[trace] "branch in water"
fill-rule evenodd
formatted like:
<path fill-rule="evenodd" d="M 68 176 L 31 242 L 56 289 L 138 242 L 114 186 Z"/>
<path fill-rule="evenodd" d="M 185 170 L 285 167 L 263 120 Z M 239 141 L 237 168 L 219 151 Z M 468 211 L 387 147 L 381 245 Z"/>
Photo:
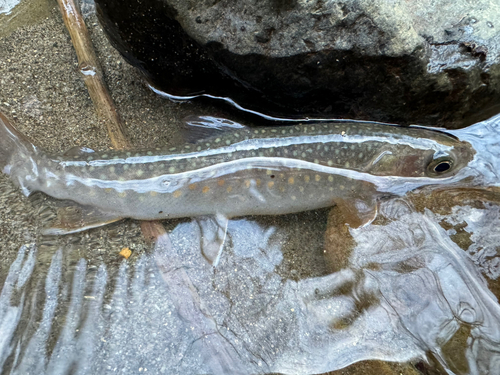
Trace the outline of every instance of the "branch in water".
<path fill-rule="evenodd" d="M 105 121 L 107 129 L 112 145 L 115 149 L 121 149 L 130 148 L 131 144 L 124 134 L 124 126 L 106 86 L 103 79 L 102 70 L 94 52 L 87 28 L 77 6 L 73 0 L 58 0 L 64 22 L 69 32 L 78 58 L 79 68 L 92 100 L 94 104 L 99 118 Z"/>
<path fill-rule="evenodd" d="M 86 26 L 78 8 L 73 0 L 58 0 L 64 22 L 69 32 L 77 55 L 79 66 L 79 70 L 82 74 L 83 78 L 95 107 L 99 118 L 105 121 L 107 129 L 112 145 L 115 149 L 125 149 L 133 147 L 124 133 L 124 127 L 115 105 L 104 82 L 103 77 L 102 70 L 95 54 Z M 142 232 L 148 241 L 152 241 L 162 234 L 166 233 L 162 224 L 155 221 L 142 221 L 141 226 Z"/>

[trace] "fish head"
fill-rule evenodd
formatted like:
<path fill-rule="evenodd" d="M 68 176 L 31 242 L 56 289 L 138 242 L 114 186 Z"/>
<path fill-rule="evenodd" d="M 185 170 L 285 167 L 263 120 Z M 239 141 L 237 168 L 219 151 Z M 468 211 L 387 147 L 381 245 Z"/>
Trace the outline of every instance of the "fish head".
<path fill-rule="evenodd" d="M 383 145 L 376 156 L 367 167 L 367 173 L 378 176 L 389 176 L 409 178 L 445 179 L 456 175 L 473 160 L 475 151 L 470 143 L 461 141 L 457 138 L 449 134 L 427 129 L 414 129 L 422 132 L 419 137 L 402 137 L 394 142 Z"/>
<path fill-rule="evenodd" d="M 459 174 L 463 169 L 467 167 L 473 159 L 476 152 L 470 143 L 464 142 L 458 140 L 454 140 L 441 149 L 431 151 L 424 162 L 424 176 L 426 177 L 440 179 L 448 178 Z"/>

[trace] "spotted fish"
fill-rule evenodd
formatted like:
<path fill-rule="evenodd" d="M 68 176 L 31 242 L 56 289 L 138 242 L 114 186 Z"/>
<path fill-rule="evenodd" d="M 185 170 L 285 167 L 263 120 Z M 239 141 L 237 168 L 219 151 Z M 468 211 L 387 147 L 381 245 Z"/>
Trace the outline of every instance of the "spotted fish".
<path fill-rule="evenodd" d="M 78 208 L 77 219 L 68 219 L 45 231 L 51 234 L 71 233 L 125 218 L 144 220 L 189 217 L 216 214 L 228 217 L 251 215 L 278 215 L 328 207 L 340 202 L 348 202 L 359 213 L 373 214 L 377 199 L 385 195 L 402 195 L 421 186 L 450 184 L 460 180 L 460 171 L 473 159 L 474 151 L 470 144 L 444 132 L 415 127 L 400 127 L 377 123 L 348 121 L 312 122 L 287 126 L 249 128 L 227 120 L 205 117 L 190 122 L 193 127 L 210 127 L 217 134 L 171 148 L 142 151 L 115 151 L 93 152 L 85 148 L 62 155 L 50 155 L 41 150 L 15 129 L 4 115 L 0 114 L 0 168 L 27 194 L 33 191 L 41 191 L 57 199 L 73 201 Z"/>

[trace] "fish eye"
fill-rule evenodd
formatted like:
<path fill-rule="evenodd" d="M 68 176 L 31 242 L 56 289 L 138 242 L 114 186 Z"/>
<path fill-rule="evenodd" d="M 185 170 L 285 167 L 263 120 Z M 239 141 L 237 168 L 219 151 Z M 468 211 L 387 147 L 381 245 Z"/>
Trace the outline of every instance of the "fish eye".
<path fill-rule="evenodd" d="M 450 161 L 442 161 L 434 167 L 434 172 L 438 173 L 442 173 L 447 171 L 451 168 L 451 164 Z"/>
<path fill-rule="evenodd" d="M 451 158 L 447 157 L 443 157 L 432 161 L 430 163 L 428 166 L 428 172 L 432 175 L 440 175 L 444 174 L 452 169 L 453 164 L 453 160 Z"/>

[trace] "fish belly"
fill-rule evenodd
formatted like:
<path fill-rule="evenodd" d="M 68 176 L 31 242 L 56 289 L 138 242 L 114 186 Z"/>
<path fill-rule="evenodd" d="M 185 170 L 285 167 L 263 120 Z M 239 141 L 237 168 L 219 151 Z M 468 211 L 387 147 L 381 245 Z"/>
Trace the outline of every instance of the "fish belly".
<path fill-rule="evenodd" d="M 230 217 L 250 215 L 277 215 L 298 212 L 332 206 L 337 198 L 348 198 L 358 191 L 362 182 L 343 176 L 304 169 L 263 169 L 256 168 L 241 170 L 230 174 L 208 177 L 192 172 L 181 178 L 165 177 L 164 181 L 151 181 L 149 187 L 134 188 L 132 184 L 105 184 L 101 186 L 85 186 L 76 184 L 71 188 L 65 189 L 66 195 L 57 198 L 71 199 L 83 204 L 95 206 L 104 211 L 112 212 L 119 216 L 146 220 L 170 218 L 192 217 L 201 215 L 220 214 Z"/>

